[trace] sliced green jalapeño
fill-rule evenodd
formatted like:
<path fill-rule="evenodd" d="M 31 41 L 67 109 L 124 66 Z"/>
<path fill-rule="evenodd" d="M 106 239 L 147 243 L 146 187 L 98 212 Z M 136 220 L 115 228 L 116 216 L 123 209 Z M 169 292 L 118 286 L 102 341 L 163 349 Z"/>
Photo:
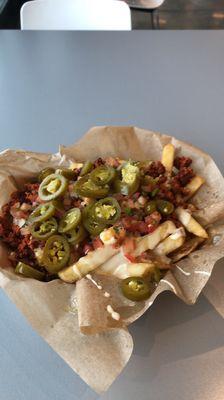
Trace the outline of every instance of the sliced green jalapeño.
<path fill-rule="evenodd" d="M 31 226 L 30 230 L 33 237 L 40 240 L 45 240 L 57 232 L 57 228 L 58 226 L 57 222 L 55 218 L 50 218 L 49 220 L 40 222 L 36 222 L 33 224 Z"/>
<path fill-rule="evenodd" d="M 120 206 L 116 199 L 112 197 L 107 197 L 105 198 L 100 200 L 95 203 L 93 207 L 93 214 L 92 218 L 93 218 L 98 222 L 100 223 L 109 225 L 114 223 L 120 218 L 121 212 Z"/>
<path fill-rule="evenodd" d="M 30 223 L 33 223 L 45 221 L 52 217 L 53 216 L 55 212 L 55 208 L 53 204 L 50 202 L 48 203 L 42 204 L 40 205 L 36 208 L 33 211 L 30 215 L 28 219 L 29 224 Z"/>
<path fill-rule="evenodd" d="M 73 208 L 68 211 L 65 214 L 60 221 L 58 231 L 61 233 L 65 233 L 73 229 L 80 223 L 81 219 L 81 212 L 79 208 Z"/>
<path fill-rule="evenodd" d="M 83 241 L 86 236 L 87 233 L 82 225 L 78 225 L 78 226 L 66 233 L 66 237 L 69 243 L 72 243 L 70 244 L 74 245 L 78 244 Z"/>
<path fill-rule="evenodd" d="M 103 186 L 103 187 L 96 184 L 91 180 L 90 175 L 87 174 L 78 180 L 74 185 L 74 192 L 80 196 L 92 198 L 102 198 L 106 196 L 108 194 L 109 190 L 109 186 L 107 185 Z"/>
<path fill-rule="evenodd" d="M 150 285 L 147 281 L 147 280 L 141 277 L 130 277 L 125 279 L 124 279 L 121 284 L 121 289 L 124 296 L 130 300 L 135 301 L 141 301 L 145 300 L 150 297 L 152 293 Z"/>
<path fill-rule="evenodd" d="M 41 200 L 48 201 L 52 200 L 62 195 L 66 191 L 68 183 L 67 179 L 62 175 L 58 174 L 54 174 L 48 175 L 42 182 L 40 185 L 38 193 Z"/>
<path fill-rule="evenodd" d="M 85 163 L 84 163 L 82 168 L 80 174 L 81 177 L 87 174 L 92 170 L 94 165 L 93 164 L 91 161 L 85 161 Z"/>
<path fill-rule="evenodd" d="M 114 168 L 109 166 L 103 165 L 94 169 L 90 174 L 90 178 L 96 185 L 103 186 L 107 184 L 109 184 L 114 180 L 116 173 Z"/>
<path fill-rule="evenodd" d="M 66 238 L 60 235 L 52 235 L 46 242 L 43 253 L 43 264 L 47 271 L 52 274 L 59 272 L 63 267 L 65 267 L 69 259 L 70 255 L 70 247 L 68 242 Z"/>
<path fill-rule="evenodd" d="M 94 203 L 84 208 L 82 212 L 82 221 L 85 229 L 89 232 L 91 236 L 96 236 L 100 234 L 104 229 L 106 225 L 106 224 L 96 221 L 94 215 L 94 208 L 96 203 Z"/>
<path fill-rule="evenodd" d="M 16 274 L 20 274 L 28 278 L 32 278 L 38 280 L 43 280 L 45 276 L 45 273 L 38 270 L 22 262 L 18 262 L 17 267 L 16 265 L 15 272 Z"/>
<path fill-rule="evenodd" d="M 130 164 L 132 163 L 127 163 L 122 167 L 121 172 L 121 178 L 116 178 L 114 182 L 114 187 L 115 191 L 124 195 L 130 195 L 134 193 L 138 190 L 140 183 L 140 172 L 139 168 L 135 165 Z"/>

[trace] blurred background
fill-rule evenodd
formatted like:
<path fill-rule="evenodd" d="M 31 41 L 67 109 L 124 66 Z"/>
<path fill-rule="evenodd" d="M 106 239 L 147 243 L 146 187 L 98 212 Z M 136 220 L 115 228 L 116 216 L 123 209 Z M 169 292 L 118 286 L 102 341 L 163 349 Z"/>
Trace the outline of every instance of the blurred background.
<path fill-rule="evenodd" d="M 126 0 L 126 3 L 131 7 L 132 29 L 150 29 L 154 28 L 161 29 L 224 29 L 224 0 L 139 0 Z M 0 0 L 0 29 L 20 29 L 20 19 L 19 15 L 21 6 L 27 1 L 21 0 Z M 152 4 L 155 4 L 156 20 L 153 24 L 152 15 Z"/>

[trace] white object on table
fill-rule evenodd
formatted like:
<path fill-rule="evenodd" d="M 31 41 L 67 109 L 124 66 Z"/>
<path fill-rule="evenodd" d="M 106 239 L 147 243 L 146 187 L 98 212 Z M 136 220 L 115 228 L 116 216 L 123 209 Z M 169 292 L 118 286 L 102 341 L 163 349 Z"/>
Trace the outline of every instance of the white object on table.
<path fill-rule="evenodd" d="M 158 8 L 163 4 L 165 0 L 125 0 L 127 4 L 131 7 L 142 9 L 146 9 L 150 10 L 154 9 L 154 10 Z"/>
<path fill-rule="evenodd" d="M 129 6 L 124 1 L 104 0 L 37 0 L 33 1 L 29 1 L 22 6 L 20 14 L 22 30 L 131 30 L 131 15 Z"/>

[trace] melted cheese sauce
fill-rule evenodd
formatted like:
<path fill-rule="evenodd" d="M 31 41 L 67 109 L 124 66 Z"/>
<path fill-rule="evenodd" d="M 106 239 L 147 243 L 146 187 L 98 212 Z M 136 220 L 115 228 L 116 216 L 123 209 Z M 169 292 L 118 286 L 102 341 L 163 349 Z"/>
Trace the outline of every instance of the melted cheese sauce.
<path fill-rule="evenodd" d="M 118 321 L 120 319 L 120 315 L 119 313 L 114 311 L 111 305 L 108 305 L 107 308 L 108 313 L 110 314 L 113 319 Z"/>
<path fill-rule="evenodd" d="M 114 310 L 110 304 L 108 305 L 107 306 L 107 311 L 111 316 L 114 320 L 120 320 L 120 314 Z M 86 277 L 88 279 L 100 290 L 102 290 L 103 289 L 101 285 L 100 285 L 92 278 L 91 274 L 87 274 Z M 104 297 L 109 298 L 110 296 L 110 292 L 109 294 L 106 290 L 104 293 Z"/>

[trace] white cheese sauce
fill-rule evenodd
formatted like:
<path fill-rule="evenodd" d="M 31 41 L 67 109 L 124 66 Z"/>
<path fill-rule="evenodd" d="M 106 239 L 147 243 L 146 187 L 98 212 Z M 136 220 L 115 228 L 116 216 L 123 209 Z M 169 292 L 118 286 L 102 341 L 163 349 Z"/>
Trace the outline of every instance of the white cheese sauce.
<path fill-rule="evenodd" d="M 184 228 L 180 227 L 182 228 L 178 228 L 174 233 L 170 235 L 170 239 L 175 240 L 179 239 L 181 237 L 185 236 L 185 233 Z"/>
<path fill-rule="evenodd" d="M 168 281 L 164 279 L 161 279 L 160 282 L 164 282 L 165 283 L 169 286 L 170 286 L 170 288 L 175 292 L 173 293 L 177 294 L 176 288 L 175 288 L 173 284 L 172 284 Z"/>
<path fill-rule="evenodd" d="M 102 290 L 102 286 L 101 285 L 97 285 L 99 284 L 94 280 L 90 274 L 87 274 L 86 277 L 88 279 L 100 290 Z"/>
<path fill-rule="evenodd" d="M 108 305 L 107 306 L 107 311 L 111 316 L 114 320 L 120 320 L 120 314 L 114 310 L 110 304 Z M 100 285 L 92 278 L 91 274 L 87 274 L 86 277 L 88 279 L 100 290 L 102 290 L 103 289 L 101 285 Z M 109 294 L 106 290 L 104 293 L 104 297 L 109 298 L 110 296 L 110 292 Z"/>
<path fill-rule="evenodd" d="M 110 314 L 113 319 L 118 321 L 120 319 L 120 315 L 119 313 L 114 311 L 111 305 L 108 305 L 107 308 L 108 313 Z"/>
<path fill-rule="evenodd" d="M 176 268 L 181 271 L 184 275 L 189 276 L 191 275 L 191 273 L 184 270 L 180 267 L 177 265 L 176 264 Z"/>
<path fill-rule="evenodd" d="M 206 271 L 199 270 L 195 270 L 194 273 L 196 274 L 200 274 L 204 275 L 209 276 L 212 274 Z"/>

